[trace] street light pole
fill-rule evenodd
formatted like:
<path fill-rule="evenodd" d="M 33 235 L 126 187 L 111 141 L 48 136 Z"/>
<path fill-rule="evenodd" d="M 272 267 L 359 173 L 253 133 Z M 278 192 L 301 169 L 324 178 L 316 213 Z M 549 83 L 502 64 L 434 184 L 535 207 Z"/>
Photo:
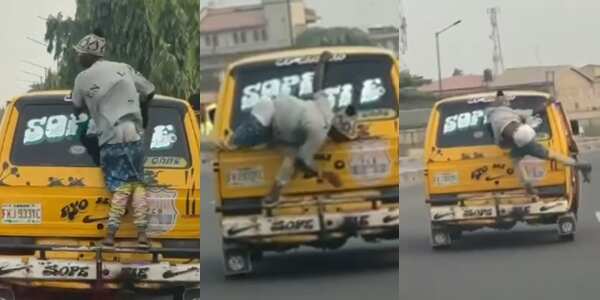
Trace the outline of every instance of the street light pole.
<path fill-rule="evenodd" d="M 442 88 L 441 61 L 440 63 L 441 58 L 440 57 L 439 38 L 439 32 L 436 32 L 435 36 L 436 40 L 437 61 L 438 71 L 438 95 L 441 96 Z"/>
<path fill-rule="evenodd" d="M 438 72 L 438 93 L 441 97 L 442 89 L 442 85 L 441 64 L 441 60 L 439 42 L 439 37 L 442 33 L 459 24 L 463 21 L 461 20 L 457 20 L 457 21 L 453 23 L 441 30 L 435 33 L 436 45 L 437 58 Z"/>

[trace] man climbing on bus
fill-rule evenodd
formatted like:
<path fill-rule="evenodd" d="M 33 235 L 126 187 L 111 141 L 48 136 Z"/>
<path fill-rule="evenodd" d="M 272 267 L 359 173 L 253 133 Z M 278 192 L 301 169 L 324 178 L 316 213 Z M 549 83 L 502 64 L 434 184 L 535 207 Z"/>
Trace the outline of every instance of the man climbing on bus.
<path fill-rule="evenodd" d="M 83 112 L 89 114 L 96 126 L 100 151 L 100 162 L 103 172 L 107 189 L 113 193 L 107 227 L 107 235 L 103 242 L 104 246 L 113 246 L 116 233 L 120 227 L 121 217 L 125 214 L 127 203 L 131 198 L 134 212 L 134 223 L 138 230 L 138 242 L 141 247 L 148 247 L 149 243 L 146 233 L 148 221 L 148 207 L 146 199 L 146 189 L 143 178 L 144 174 L 144 149 L 143 136 L 147 121 L 148 102 L 154 97 L 155 86 L 129 65 L 103 59 L 106 45 L 106 41 L 101 32 L 97 30 L 82 39 L 74 48 L 78 55 L 78 62 L 86 69 L 76 76 L 71 99 L 78 115 Z"/>

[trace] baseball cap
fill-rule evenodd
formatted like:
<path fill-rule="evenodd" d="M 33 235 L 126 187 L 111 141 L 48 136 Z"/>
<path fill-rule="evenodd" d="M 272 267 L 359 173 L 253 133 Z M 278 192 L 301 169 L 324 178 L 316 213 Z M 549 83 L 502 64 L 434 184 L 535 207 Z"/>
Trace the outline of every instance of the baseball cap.
<path fill-rule="evenodd" d="M 82 54 L 88 54 L 103 57 L 105 53 L 106 44 L 106 40 L 103 36 L 102 32 L 97 29 L 92 33 L 87 35 L 79 41 L 77 45 L 73 46 L 73 48 L 77 53 Z"/>

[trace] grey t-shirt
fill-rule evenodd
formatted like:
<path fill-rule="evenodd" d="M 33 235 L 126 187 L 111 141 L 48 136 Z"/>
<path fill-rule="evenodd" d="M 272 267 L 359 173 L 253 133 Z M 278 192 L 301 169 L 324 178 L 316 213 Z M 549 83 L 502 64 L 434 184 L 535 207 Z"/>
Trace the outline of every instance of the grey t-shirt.
<path fill-rule="evenodd" d="M 286 159 L 293 157 L 299 159 L 309 168 L 316 171 L 316 166 L 314 160 L 314 155 L 321 149 L 327 138 L 334 116 L 331 105 L 325 94 L 317 93 L 314 100 L 305 101 L 292 96 L 284 95 L 278 97 L 271 101 L 265 101 L 258 104 L 253 108 L 252 113 L 263 125 L 272 127 L 275 143 L 283 144 L 287 148 L 286 153 Z M 293 173 L 293 164 L 287 163 L 283 163 L 277 179 L 281 184 L 285 184 L 290 180 Z M 294 155 L 289 155 L 291 151 Z"/>
<path fill-rule="evenodd" d="M 128 132 L 129 125 L 118 127 L 121 121 L 133 122 L 137 130 L 141 135 L 142 119 L 139 99 L 145 100 L 148 95 L 154 92 L 155 86 L 127 64 L 103 60 L 99 60 L 87 69 L 77 75 L 72 93 L 72 102 L 77 107 L 86 107 L 95 123 L 98 136 L 99 144 L 126 142 L 131 137 Z"/>
<path fill-rule="evenodd" d="M 500 105 L 498 106 L 491 106 L 485 109 L 485 113 L 486 117 L 490 124 L 492 128 L 494 139 L 496 144 L 500 144 L 502 141 L 502 132 L 507 125 L 513 122 L 523 123 L 531 117 L 531 114 L 523 110 L 517 110 L 507 106 Z"/>

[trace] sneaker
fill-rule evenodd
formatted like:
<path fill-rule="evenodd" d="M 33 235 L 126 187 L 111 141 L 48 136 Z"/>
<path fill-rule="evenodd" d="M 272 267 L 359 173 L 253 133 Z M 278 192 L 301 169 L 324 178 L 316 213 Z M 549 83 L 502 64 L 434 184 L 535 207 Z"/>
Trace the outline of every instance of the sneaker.
<path fill-rule="evenodd" d="M 577 163 L 579 164 L 575 167 L 582 173 L 583 178 L 585 183 L 590 183 L 591 181 L 591 175 L 592 167 L 590 163 L 585 163 L 581 162 L 583 163 Z"/>
<path fill-rule="evenodd" d="M 263 198 L 262 201 L 265 206 L 270 207 L 274 206 L 278 203 L 278 199 L 275 198 L 271 196 L 267 196 Z"/>
<path fill-rule="evenodd" d="M 138 244 L 140 248 L 150 248 L 150 244 L 149 240 L 145 231 L 140 231 L 138 234 Z"/>
<path fill-rule="evenodd" d="M 533 186 L 533 184 L 529 183 L 524 184 L 527 194 L 534 196 L 536 196 L 538 191 Z"/>
<path fill-rule="evenodd" d="M 109 232 L 107 236 L 102 240 L 101 245 L 105 247 L 114 247 L 115 240 L 114 239 L 115 234 L 111 232 Z"/>

